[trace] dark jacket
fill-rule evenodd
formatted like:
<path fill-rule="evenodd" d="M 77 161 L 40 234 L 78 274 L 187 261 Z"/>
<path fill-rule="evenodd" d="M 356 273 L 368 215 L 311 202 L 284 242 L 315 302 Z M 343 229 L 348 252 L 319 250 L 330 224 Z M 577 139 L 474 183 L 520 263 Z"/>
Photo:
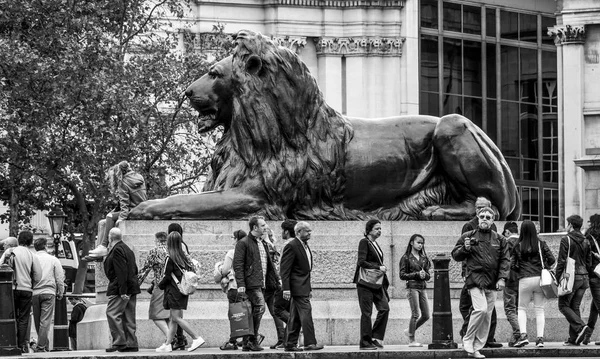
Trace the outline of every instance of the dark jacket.
<path fill-rule="evenodd" d="M 589 243 L 591 248 L 592 256 L 591 258 L 592 262 L 591 268 L 595 268 L 599 263 L 600 265 L 600 259 L 596 258 L 595 254 L 594 253 L 598 254 L 599 253 L 599 249 L 597 247 L 596 243 L 600 244 L 599 239 L 600 241 L 600 236 L 594 235 L 593 236 L 588 232 L 585 236 Z M 590 273 L 590 278 L 598 278 L 598 277 L 592 270 Z M 596 241 L 595 243 L 594 241 L 594 237 Z"/>
<path fill-rule="evenodd" d="M 478 288 L 495 290 L 498 279 L 508 279 L 510 268 L 510 255 L 506 238 L 492 230 L 485 230 L 478 229 L 467 233 L 461 236 L 452 252 L 452 256 L 455 261 L 466 261 L 465 273 L 466 279 L 465 283 L 467 288 L 479 287 Z M 477 238 L 478 244 L 470 247 L 470 250 L 466 250 L 464 246 L 465 238 Z"/>
<path fill-rule="evenodd" d="M 359 276 L 359 272 L 360 268 L 371 269 L 379 269 L 383 264 L 384 257 L 380 258 L 377 252 L 374 248 L 369 239 L 365 237 L 359 241 L 358 250 L 357 264 L 353 281 L 353 283 L 358 283 Z M 384 274 L 383 281 L 383 287 L 386 292 L 389 285 L 389 281 L 386 274 Z"/>
<path fill-rule="evenodd" d="M 524 253 L 522 252 L 520 243 L 513 248 L 512 257 L 512 266 L 518 277 L 518 279 L 540 276 L 542 269 L 542 264 L 537 246 L 532 253 Z M 544 260 L 544 266 L 547 270 L 556 262 L 555 258 L 545 241 L 539 240 L 540 247 L 542 252 L 542 256 Z"/>
<path fill-rule="evenodd" d="M 312 251 L 308 250 L 311 254 L 310 262 L 301 240 L 296 237 L 286 245 L 283 251 L 280 262 L 280 271 L 283 290 L 290 290 L 292 296 L 307 296 L 312 292 L 311 281 L 311 273 L 313 264 L 312 257 Z"/>
<path fill-rule="evenodd" d="M 512 256 L 513 254 L 513 249 L 517 242 L 518 242 L 519 238 L 517 234 L 513 234 L 512 236 L 506 237 L 510 255 L 511 255 L 511 266 L 509 276 L 506 282 L 506 287 L 512 288 L 518 290 L 519 283 L 518 282 L 518 276 L 513 264 L 514 264 Z"/>
<path fill-rule="evenodd" d="M 77 338 L 77 323 L 81 322 L 87 309 L 87 305 L 79 301 L 73 308 L 71 312 L 71 317 L 69 322 L 68 331 L 68 336 L 71 338 Z"/>
<path fill-rule="evenodd" d="M 131 209 L 143 202 L 147 200 L 145 181 L 141 175 L 133 171 L 130 171 L 124 175 L 122 180 L 119 184 L 117 192 L 119 200 L 120 213 L 119 214 L 119 220 L 126 220 Z"/>
<path fill-rule="evenodd" d="M 280 288 L 279 282 L 280 282 L 279 276 L 271 259 L 268 246 L 262 241 L 260 241 L 250 233 L 245 237 L 236 243 L 234 257 L 232 266 L 235 274 L 235 277 L 238 287 L 244 287 L 248 289 L 254 289 L 263 287 L 263 274 L 259 246 L 260 244 L 264 247 L 267 254 L 267 273 L 265 277 L 266 282 L 264 287 L 269 290 Z"/>
<path fill-rule="evenodd" d="M 562 277 L 566 264 L 567 253 L 569 250 L 569 241 L 570 243 L 570 254 L 569 256 L 575 260 L 575 275 L 588 275 L 589 271 L 593 271 L 591 250 L 589 242 L 580 231 L 574 231 L 568 232 L 567 236 L 561 238 L 556 271 L 556 275 L 557 279 Z"/>
<path fill-rule="evenodd" d="M 467 232 L 469 232 L 475 230 L 479 228 L 479 220 L 477 216 L 476 216 L 462 226 L 461 235 Z M 463 278 L 466 277 L 465 270 L 466 272 L 466 264 L 463 262 L 461 266 L 461 275 Z M 492 222 L 491 229 L 492 230 L 497 232 L 497 228 L 494 222 L 493 224 Z"/>
<path fill-rule="evenodd" d="M 158 288 L 164 291 L 163 306 L 166 309 L 187 309 L 189 296 L 181 293 L 178 288 L 176 282 L 172 279 L 173 275 L 177 278 L 178 282 L 182 280 L 183 274 L 181 270 L 170 257 L 167 256 L 164 266 L 164 274 L 161 281 L 158 284 Z M 181 269 L 189 270 L 193 270 L 195 269 L 190 267 L 186 268 Z"/>
<path fill-rule="evenodd" d="M 106 294 L 107 296 L 116 295 L 121 295 L 125 294 L 130 295 L 138 294 L 141 292 L 137 277 L 138 273 L 138 269 L 134 253 L 123 241 L 118 241 L 113 247 L 108 254 L 104 262 L 104 271 L 109 281 Z"/>
<path fill-rule="evenodd" d="M 420 258 L 416 258 L 412 253 L 402 255 L 399 266 L 399 271 L 400 279 L 408 281 L 407 282 L 406 288 L 413 289 L 422 289 L 426 288 L 426 282 L 430 280 L 430 275 L 429 271 L 430 267 L 430 260 L 426 257 L 420 256 Z M 419 273 L 423 269 L 426 273 L 425 278 L 421 279 Z"/>

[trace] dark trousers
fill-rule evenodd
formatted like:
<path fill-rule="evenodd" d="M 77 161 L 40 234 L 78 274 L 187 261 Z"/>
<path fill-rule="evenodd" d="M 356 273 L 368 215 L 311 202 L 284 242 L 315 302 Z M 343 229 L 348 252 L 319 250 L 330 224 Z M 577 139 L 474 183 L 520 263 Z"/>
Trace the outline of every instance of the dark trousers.
<path fill-rule="evenodd" d="M 27 291 L 15 290 L 13 293 L 15 312 L 15 317 L 17 329 L 17 345 L 21 348 L 29 343 L 29 337 L 30 333 L 28 329 L 30 322 L 32 303 L 32 291 Z"/>
<path fill-rule="evenodd" d="M 587 324 L 589 328 L 594 329 L 598 319 L 600 304 L 600 278 L 594 275 L 590 275 L 589 282 L 590 291 L 592 296 L 592 302 L 590 306 L 590 312 Z"/>
<path fill-rule="evenodd" d="M 357 284 L 357 290 L 359 305 L 361 310 L 360 333 L 360 346 L 366 346 L 371 345 L 373 339 L 377 339 L 383 341 L 389 316 L 389 300 L 383 289 L 376 290 L 372 290 Z M 376 321 L 373 324 L 371 318 L 373 309 L 374 304 L 377 311 Z"/>
<path fill-rule="evenodd" d="M 248 335 L 243 338 L 244 343 L 247 343 L 249 341 L 256 343 L 256 337 L 259 333 L 259 330 L 262 317 L 265 311 L 265 302 L 263 289 L 259 288 L 254 288 L 250 289 L 246 288 L 246 292 L 245 293 L 252 306 L 253 313 L 254 335 Z"/>
<path fill-rule="evenodd" d="M 310 301 L 309 296 L 294 296 L 291 298 L 290 309 L 290 315 L 287 328 L 288 332 L 285 344 L 285 348 L 297 347 L 300 331 L 302 328 L 304 335 L 304 347 L 313 344 L 317 344 L 312 316 L 312 307 Z"/>
<path fill-rule="evenodd" d="M 138 343 L 136 335 L 136 295 L 131 295 L 128 300 L 124 300 L 118 295 L 112 295 L 107 298 L 108 300 L 106 312 L 108 325 L 112 338 L 112 347 L 119 347 L 138 348 Z"/>
<path fill-rule="evenodd" d="M 290 301 L 283 298 L 283 291 L 281 290 L 276 292 L 275 296 L 274 305 L 274 311 L 276 316 L 284 323 L 288 323 L 290 315 Z"/>
<path fill-rule="evenodd" d="M 266 290 L 265 293 L 265 303 L 270 313 L 273 318 L 277 333 L 277 343 L 283 343 L 286 329 L 285 324 L 276 314 L 275 310 L 274 305 L 276 298 L 277 290 Z M 281 292 L 282 297 L 282 291 L 280 290 L 278 291 Z"/>
<path fill-rule="evenodd" d="M 569 323 L 569 342 L 575 342 L 577 335 L 583 328 L 586 324 L 581 318 L 580 305 L 586 290 L 589 286 L 588 276 L 581 276 L 577 275 L 574 282 L 572 293 L 559 297 L 558 302 L 559 311 L 563 314 Z"/>
<path fill-rule="evenodd" d="M 470 315 L 473 310 L 472 302 L 470 294 L 465 284 L 462 289 L 460 294 L 459 305 L 459 310 L 463 319 L 463 324 L 460 331 L 460 336 L 463 337 L 467 330 L 469 323 Z M 491 321 L 487 341 L 488 343 L 495 342 L 495 334 L 497 323 L 497 315 L 495 306 L 492 313 Z"/>

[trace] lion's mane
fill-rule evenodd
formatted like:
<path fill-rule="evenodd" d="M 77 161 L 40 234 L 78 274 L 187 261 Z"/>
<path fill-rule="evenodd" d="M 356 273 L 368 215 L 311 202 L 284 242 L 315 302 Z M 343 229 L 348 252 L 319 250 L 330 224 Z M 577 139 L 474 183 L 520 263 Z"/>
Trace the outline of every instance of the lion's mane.
<path fill-rule="evenodd" d="M 345 181 L 344 170 L 346 159 L 346 147 L 353 135 L 352 127 L 344 117 L 327 105 L 314 78 L 296 54 L 286 48 L 279 47 L 263 35 L 244 31 L 236 36 L 237 46 L 233 56 L 233 68 L 232 83 L 234 87 L 233 112 L 231 126 L 218 144 L 211 165 L 211 175 L 206 184 L 205 190 L 222 190 L 242 186 L 249 180 L 259 180 L 259 190 L 267 197 L 264 214 L 268 219 L 277 219 L 285 217 L 319 219 L 346 216 L 341 205 Z M 257 72 L 248 71 L 248 63 L 261 64 Z"/>

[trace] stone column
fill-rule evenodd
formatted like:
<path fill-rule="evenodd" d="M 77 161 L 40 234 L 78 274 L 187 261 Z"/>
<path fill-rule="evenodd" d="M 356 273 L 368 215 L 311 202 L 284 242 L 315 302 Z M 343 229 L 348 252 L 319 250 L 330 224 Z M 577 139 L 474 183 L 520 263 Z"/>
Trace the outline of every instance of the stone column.
<path fill-rule="evenodd" d="M 558 52 L 559 60 L 558 76 L 562 81 L 562 88 L 559 94 L 559 127 L 562 122 L 562 146 L 563 150 L 559 159 L 559 173 L 565 173 L 561 181 L 559 178 L 559 192 L 564 198 L 564 213 L 561 217 L 562 221 L 571 214 L 583 214 L 583 170 L 576 165 L 575 161 L 583 156 L 584 130 L 584 118 L 583 114 L 584 100 L 584 52 L 585 26 L 560 25 L 549 29 L 548 34 L 554 38 L 556 46 L 560 47 Z"/>

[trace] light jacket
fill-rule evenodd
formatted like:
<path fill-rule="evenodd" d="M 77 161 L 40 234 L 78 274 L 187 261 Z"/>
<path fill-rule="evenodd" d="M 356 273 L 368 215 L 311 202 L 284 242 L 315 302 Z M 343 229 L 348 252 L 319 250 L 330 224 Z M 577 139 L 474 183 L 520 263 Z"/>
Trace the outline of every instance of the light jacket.
<path fill-rule="evenodd" d="M 14 259 L 14 274 L 16 282 L 16 290 L 33 292 L 33 288 L 42 278 L 42 269 L 37 255 L 26 247 L 22 246 L 19 246 L 13 249 Z"/>
<path fill-rule="evenodd" d="M 124 175 L 122 180 L 119 184 L 117 194 L 119 199 L 120 209 L 119 220 L 126 220 L 131 209 L 143 202 L 147 200 L 145 181 L 141 175 L 133 171 L 130 171 Z"/>
<path fill-rule="evenodd" d="M 58 295 L 62 296 L 64 294 L 65 286 L 64 279 L 65 281 L 65 274 L 59 259 L 51 255 L 44 250 L 39 250 L 37 254 L 42 270 L 42 278 L 35 286 L 33 292 L 33 296 L 43 294 Z"/>

